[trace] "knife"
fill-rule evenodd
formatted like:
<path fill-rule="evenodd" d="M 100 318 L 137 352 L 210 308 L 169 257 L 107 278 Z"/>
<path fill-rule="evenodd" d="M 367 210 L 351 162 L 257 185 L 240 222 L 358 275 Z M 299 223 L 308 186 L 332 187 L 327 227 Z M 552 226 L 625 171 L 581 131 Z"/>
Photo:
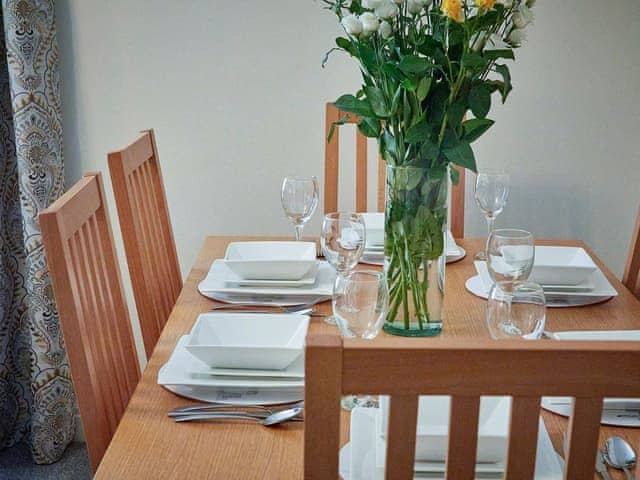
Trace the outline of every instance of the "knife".
<path fill-rule="evenodd" d="M 596 471 L 599 473 L 603 480 L 611 480 L 606 464 L 605 464 L 602 450 L 598 449 L 596 460 Z"/>

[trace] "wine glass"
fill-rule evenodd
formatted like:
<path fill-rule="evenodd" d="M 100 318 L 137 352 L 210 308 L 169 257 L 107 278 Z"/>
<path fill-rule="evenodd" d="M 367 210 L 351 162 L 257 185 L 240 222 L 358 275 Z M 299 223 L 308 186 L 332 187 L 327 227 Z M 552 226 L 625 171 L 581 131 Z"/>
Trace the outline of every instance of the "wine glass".
<path fill-rule="evenodd" d="M 496 282 L 489 293 L 487 311 L 487 323 L 490 334 L 494 339 L 512 339 L 516 338 L 531 339 L 539 339 L 544 331 L 546 319 L 546 304 L 543 289 L 539 284 L 531 282 Z"/>
<path fill-rule="evenodd" d="M 301 240 L 302 233 L 305 223 L 309 221 L 316 209 L 318 204 L 319 192 L 319 186 L 316 177 L 304 177 L 288 176 L 284 178 L 281 190 L 281 203 L 286 216 L 291 220 L 295 227 L 295 236 L 297 241 Z"/>
<path fill-rule="evenodd" d="M 474 192 L 474 198 L 478 207 L 482 210 L 486 217 L 488 228 L 488 237 L 494 229 L 495 217 L 501 213 L 505 206 L 509 193 L 509 185 L 510 179 L 509 175 L 503 171 L 485 170 L 477 174 Z M 486 261 L 486 255 L 484 251 L 476 253 L 475 260 L 482 261 Z"/>
<path fill-rule="evenodd" d="M 486 253 L 488 271 L 494 283 L 503 282 L 503 288 L 509 289 L 508 282 L 522 281 L 528 279 L 534 264 L 535 254 L 534 239 L 532 234 L 528 231 L 515 229 L 498 229 L 491 233 L 487 242 Z"/>
<path fill-rule="evenodd" d="M 344 275 L 339 275 L 336 280 L 332 301 L 333 310 L 339 329 L 344 337 L 351 338 L 373 339 L 379 334 L 388 312 L 389 292 L 385 273 L 381 272 L 368 270 L 356 270 Z M 342 402 L 343 408 L 350 410 L 357 406 L 369 407 L 377 406 L 377 400 L 370 396 L 360 397 L 351 395 L 343 397 Z"/>
<path fill-rule="evenodd" d="M 356 266 L 362 255 L 365 246 L 366 234 L 364 219 L 360 214 L 352 213 L 329 213 L 324 216 L 321 235 L 321 245 L 323 254 L 327 261 L 337 272 L 339 277 L 348 273 Z M 325 318 L 325 322 L 336 325 L 334 316 Z"/>

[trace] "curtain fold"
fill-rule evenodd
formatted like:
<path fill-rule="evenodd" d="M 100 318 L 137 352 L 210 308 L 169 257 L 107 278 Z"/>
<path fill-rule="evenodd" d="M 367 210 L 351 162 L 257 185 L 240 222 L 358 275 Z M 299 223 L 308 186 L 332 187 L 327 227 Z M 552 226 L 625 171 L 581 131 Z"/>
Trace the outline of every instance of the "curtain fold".
<path fill-rule="evenodd" d="M 54 0 L 0 0 L 0 166 L 0 449 L 27 440 L 36 463 L 50 463 L 59 459 L 75 434 L 75 397 L 38 223 L 38 213 L 62 194 L 64 183 L 59 73 Z"/>

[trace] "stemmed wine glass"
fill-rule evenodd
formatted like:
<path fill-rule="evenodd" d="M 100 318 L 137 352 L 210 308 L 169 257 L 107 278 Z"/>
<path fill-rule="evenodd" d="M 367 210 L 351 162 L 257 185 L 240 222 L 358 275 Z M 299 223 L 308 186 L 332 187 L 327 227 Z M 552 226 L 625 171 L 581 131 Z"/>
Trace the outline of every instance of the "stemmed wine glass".
<path fill-rule="evenodd" d="M 340 276 L 346 275 L 357 265 L 362 255 L 365 246 L 366 234 L 364 219 L 359 213 L 329 213 L 324 216 L 321 235 L 321 245 L 323 254 L 327 261 L 338 273 L 337 283 Z M 324 318 L 328 324 L 336 324 L 334 316 Z"/>
<path fill-rule="evenodd" d="M 388 311 L 389 297 L 389 290 L 384 272 L 365 270 L 356 270 L 344 275 L 339 275 L 336 280 L 332 301 L 333 311 L 342 335 L 348 338 L 374 339 L 379 333 L 385 320 Z M 377 400 L 369 396 L 361 397 L 351 395 L 343 397 L 341 406 L 349 411 L 356 406 L 362 406 L 366 407 L 377 406 Z"/>
<path fill-rule="evenodd" d="M 317 208 L 319 195 L 319 186 L 316 177 L 304 177 L 288 176 L 284 178 L 281 190 L 281 201 L 283 209 L 287 217 L 291 220 L 295 227 L 295 235 L 297 242 L 301 239 L 304 226 L 310 219 Z"/>
<path fill-rule="evenodd" d="M 509 193 L 509 187 L 510 179 L 509 175 L 503 171 L 486 170 L 481 171 L 477 174 L 474 192 L 474 198 L 478 207 L 482 210 L 486 217 L 488 228 L 488 237 L 494 229 L 495 217 L 501 213 L 505 206 Z M 475 260 L 482 261 L 486 260 L 485 252 L 478 252 L 475 257 Z"/>
<path fill-rule="evenodd" d="M 529 231 L 516 229 L 500 229 L 492 231 L 486 245 L 487 268 L 492 279 L 495 283 L 502 282 L 508 287 L 508 283 L 527 280 L 533 267 L 535 256 L 534 237 Z"/>

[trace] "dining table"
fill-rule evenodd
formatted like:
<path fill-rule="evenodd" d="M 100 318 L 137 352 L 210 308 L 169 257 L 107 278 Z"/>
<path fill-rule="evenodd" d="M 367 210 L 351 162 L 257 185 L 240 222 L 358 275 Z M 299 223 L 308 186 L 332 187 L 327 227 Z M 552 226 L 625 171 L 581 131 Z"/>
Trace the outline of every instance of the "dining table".
<path fill-rule="evenodd" d="M 257 479 L 303 479 L 303 456 L 304 422 L 290 422 L 271 429 L 251 422 L 198 422 L 176 423 L 167 414 L 168 410 L 194 402 L 171 393 L 157 383 L 159 370 L 167 361 L 181 336 L 189 333 L 198 316 L 219 303 L 200 294 L 197 287 L 215 259 L 223 258 L 228 244 L 235 241 L 284 240 L 277 237 L 209 236 L 205 240 L 180 294 L 107 451 L 96 473 L 98 479 Z M 640 329 L 640 302 L 619 280 L 588 246 L 578 240 L 546 240 L 535 242 L 540 245 L 576 246 L 585 248 L 619 294 L 605 302 L 593 306 L 547 309 L 546 331 Z M 428 338 L 406 338 L 407 342 L 423 344 L 425 348 L 444 339 L 459 338 L 488 339 L 489 335 L 485 319 L 487 302 L 465 290 L 465 280 L 475 275 L 474 254 L 483 248 L 484 239 L 461 239 L 456 242 L 468 252 L 464 260 L 447 265 L 445 303 L 446 319 L 440 336 Z M 560 453 L 568 419 L 541 409 L 541 414 L 556 450 Z M 638 451 L 640 447 L 640 428 L 601 427 L 600 446 L 611 434 L 623 437 Z M 340 335 L 338 328 L 314 316 L 309 327 L 309 332 Z M 349 412 L 343 410 L 341 424 L 343 446 L 349 439 Z M 319 312 L 331 314 L 331 301 L 315 306 Z M 382 331 L 373 341 L 382 345 L 391 337 Z M 612 478 L 624 478 L 621 473 L 610 469 Z M 358 268 L 381 268 L 362 264 Z"/>

